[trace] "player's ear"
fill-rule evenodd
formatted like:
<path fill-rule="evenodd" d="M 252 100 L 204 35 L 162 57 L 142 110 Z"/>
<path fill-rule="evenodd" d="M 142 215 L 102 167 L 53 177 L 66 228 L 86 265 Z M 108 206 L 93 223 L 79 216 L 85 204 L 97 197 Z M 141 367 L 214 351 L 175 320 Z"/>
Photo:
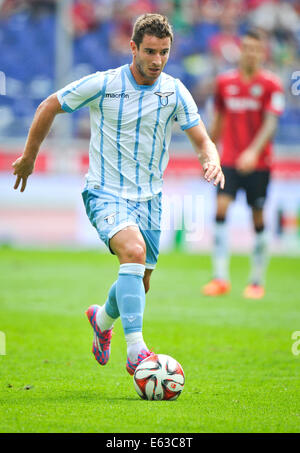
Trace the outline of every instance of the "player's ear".
<path fill-rule="evenodd" d="M 130 46 L 133 56 L 135 56 L 137 52 L 138 49 L 136 44 L 132 39 L 130 42 Z"/>

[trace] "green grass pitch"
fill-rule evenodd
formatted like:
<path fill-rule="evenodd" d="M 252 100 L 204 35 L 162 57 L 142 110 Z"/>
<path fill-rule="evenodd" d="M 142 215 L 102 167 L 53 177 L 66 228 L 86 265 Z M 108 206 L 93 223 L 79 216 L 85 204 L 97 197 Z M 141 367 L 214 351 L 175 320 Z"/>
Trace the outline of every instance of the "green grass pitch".
<path fill-rule="evenodd" d="M 125 371 L 126 348 L 120 320 L 116 325 L 110 362 L 104 368 L 98 365 L 91 353 L 92 330 L 84 313 L 89 304 L 104 302 L 111 283 L 116 279 L 118 270 L 117 260 L 109 255 L 96 252 L 36 251 L 21 251 L 4 248 L 0 250 L 0 330 L 6 334 L 6 355 L 0 355 L 0 432 L 68 432 L 143 433 L 258 432 L 300 432 L 300 356 L 292 355 L 292 333 L 300 330 L 300 302 L 299 258 L 273 257 L 269 267 L 266 297 L 260 301 L 246 301 L 241 295 L 248 276 L 248 257 L 234 255 L 231 266 L 233 285 L 231 294 L 218 299 L 207 299 L 201 296 L 200 288 L 210 278 L 210 260 L 208 256 L 188 255 L 179 252 L 160 256 L 157 268 L 153 275 L 144 318 L 144 339 L 155 352 L 173 356 L 182 364 L 186 377 L 185 389 L 177 401 L 171 402 L 142 401 L 134 390 L 132 379 Z"/>

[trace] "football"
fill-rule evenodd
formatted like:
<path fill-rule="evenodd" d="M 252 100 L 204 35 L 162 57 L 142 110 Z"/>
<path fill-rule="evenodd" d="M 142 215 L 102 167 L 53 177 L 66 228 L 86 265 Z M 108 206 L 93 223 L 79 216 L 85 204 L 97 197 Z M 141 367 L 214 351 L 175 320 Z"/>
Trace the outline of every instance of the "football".
<path fill-rule="evenodd" d="M 184 389 L 185 378 L 182 366 L 173 358 L 167 355 L 161 354 L 154 354 L 141 362 L 136 369 L 133 377 L 134 387 L 140 397 L 147 400 L 176 400 Z"/>

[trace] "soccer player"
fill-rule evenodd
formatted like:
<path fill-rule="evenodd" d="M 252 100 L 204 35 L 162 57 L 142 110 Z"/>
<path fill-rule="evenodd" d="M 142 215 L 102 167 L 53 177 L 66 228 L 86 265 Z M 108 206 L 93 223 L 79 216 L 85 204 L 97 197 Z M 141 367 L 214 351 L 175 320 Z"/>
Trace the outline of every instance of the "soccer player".
<path fill-rule="evenodd" d="M 172 28 L 164 16 L 156 14 L 147 14 L 137 18 L 130 43 L 132 54 L 132 63 L 107 71 L 94 73 L 72 83 L 53 94 L 40 104 L 33 120 L 23 154 L 13 165 L 16 177 L 15 190 L 21 184 L 21 193 L 25 189 L 28 176 L 32 173 L 39 148 L 57 114 L 65 112 L 72 112 L 86 105 L 90 110 L 91 134 L 89 153 L 90 163 L 85 186 L 82 195 L 88 217 L 111 252 L 117 256 L 120 264 L 118 278 L 111 287 L 104 306 L 92 305 L 86 312 L 94 331 L 93 352 L 96 359 L 103 366 L 109 361 L 112 329 L 117 317 L 121 318 L 127 344 L 127 371 L 132 375 L 140 362 L 151 354 L 143 339 L 142 326 L 145 303 L 145 293 L 149 290 L 150 277 L 158 259 L 160 232 L 162 177 L 168 162 L 168 148 L 170 141 L 172 124 L 175 120 L 187 134 L 193 144 L 203 167 L 205 179 L 224 188 L 224 179 L 216 147 L 210 139 L 199 116 L 196 104 L 189 92 L 181 82 L 163 72 L 168 59 L 173 37 Z"/>
<path fill-rule="evenodd" d="M 203 293 L 209 296 L 216 296 L 230 292 L 231 287 L 229 276 L 229 252 L 226 221 L 226 217 L 229 206 L 234 200 L 238 189 L 245 189 L 247 202 L 251 209 L 255 235 L 249 282 L 244 291 L 244 297 L 258 299 L 264 296 L 264 281 L 267 262 L 267 241 L 263 212 L 270 175 L 272 152 L 272 138 L 277 128 L 278 116 L 283 112 L 284 100 L 282 87 L 278 77 L 262 68 L 265 51 L 265 42 L 257 31 L 249 31 L 243 38 L 241 44 L 241 55 L 238 69 L 222 74 L 216 79 L 215 104 L 215 110 L 210 137 L 216 144 L 221 138 L 222 146 L 221 162 L 226 181 L 225 187 L 223 191 L 218 190 L 213 252 L 213 280 L 204 286 Z"/>

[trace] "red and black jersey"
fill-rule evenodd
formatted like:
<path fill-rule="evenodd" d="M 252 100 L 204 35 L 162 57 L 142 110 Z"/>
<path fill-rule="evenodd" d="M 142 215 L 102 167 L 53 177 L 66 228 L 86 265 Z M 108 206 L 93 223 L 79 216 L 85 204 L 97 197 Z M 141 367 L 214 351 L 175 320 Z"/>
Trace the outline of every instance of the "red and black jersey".
<path fill-rule="evenodd" d="M 221 163 L 224 165 L 234 167 L 237 158 L 251 143 L 262 125 L 266 112 L 270 112 L 279 115 L 283 112 L 284 106 L 284 98 L 282 85 L 277 76 L 270 72 L 265 70 L 261 70 L 248 81 L 244 80 L 239 70 L 234 70 L 218 76 L 216 82 L 215 103 L 215 107 L 219 112 L 223 114 L 223 126 L 221 139 L 222 147 Z M 269 169 L 272 161 L 272 144 L 270 141 L 261 153 L 256 169 Z"/>

